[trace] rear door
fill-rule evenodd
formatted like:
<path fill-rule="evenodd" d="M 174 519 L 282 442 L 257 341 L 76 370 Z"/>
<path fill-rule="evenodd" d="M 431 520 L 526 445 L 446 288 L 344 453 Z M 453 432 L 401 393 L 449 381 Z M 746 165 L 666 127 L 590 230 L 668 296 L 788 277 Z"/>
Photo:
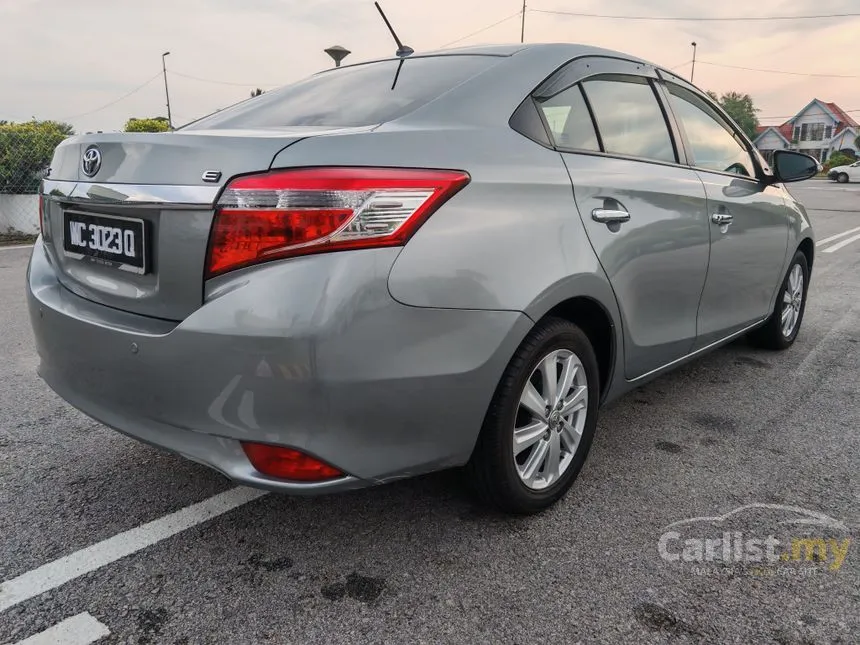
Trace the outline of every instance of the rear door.
<path fill-rule="evenodd" d="M 672 110 L 681 127 L 691 162 L 704 183 L 707 194 L 711 249 L 709 270 L 699 309 L 697 348 L 706 346 L 763 319 L 769 314 L 774 293 L 781 279 L 788 243 L 790 213 L 782 188 L 759 181 L 757 168 L 747 142 L 736 130 L 702 95 L 692 89 L 670 82 L 666 85 Z"/>
<path fill-rule="evenodd" d="M 576 204 L 591 243 L 613 287 L 622 316 L 626 378 L 634 379 L 688 354 L 695 342 L 697 310 L 708 267 L 709 230 L 703 184 L 694 171 L 682 164 L 669 122 L 657 97 L 654 70 L 638 63 L 591 58 L 573 62 L 537 90 L 534 97 L 570 173 Z"/>

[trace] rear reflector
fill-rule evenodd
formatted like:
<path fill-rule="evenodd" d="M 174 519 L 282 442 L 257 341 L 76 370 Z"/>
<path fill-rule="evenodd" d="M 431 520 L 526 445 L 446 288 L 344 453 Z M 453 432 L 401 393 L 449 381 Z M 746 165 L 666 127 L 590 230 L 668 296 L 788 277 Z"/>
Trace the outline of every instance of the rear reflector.
<path fill-rule="evenodd" d="M 321 481 L 342 477 L 344 473 L 329 465 L 313 458 L 299 451 L 283 447 L 249 442 L 241 442 L 242 447 L 249 460 L 256 470 L 266 475 L 281 479 L 306 482 Z"/>
<path fill-rule="evenodd" d="M 469 182 L 469 175 L 459 171 L 364 168 L 312 168 L 308 169 L 283 170 L 237 178 L 229 183 L 219 200 L 211 234 L 207 264 L 207 277 L 265 261 L 322 252 L 403 245 L 435 210 Z"/>
<path fill-rule="evenodd" d="M 45 238 L 45 202 L 43 194 L 39 193 L 38 200 L 38 208 L 39 218 L 40 232 L 43 238 Z"/>

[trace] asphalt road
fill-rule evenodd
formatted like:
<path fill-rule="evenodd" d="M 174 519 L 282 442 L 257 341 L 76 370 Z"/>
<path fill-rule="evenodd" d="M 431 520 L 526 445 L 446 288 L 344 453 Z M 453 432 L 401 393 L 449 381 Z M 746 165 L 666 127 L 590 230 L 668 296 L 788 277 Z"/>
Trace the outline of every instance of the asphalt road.
<path fill-rule="evenodd" d="M 860 468 L 860 239 L 825 253 L 849 234 L 818 248 L 805 324 L 793 349 L 782 353 L 759 351 L 739 341 L 651 383 L 603 410 L 591 457 L 570 494 L 557 507 L 535 518 L 512 519 L 488 513 L 472 504 L 455 472 L 345 495 L 303 500 L 268 494 L 210 518 L 196 507 L 148 528 L 143 547 L 120 559 L 109 548 L 134 542 L 142 532 L 104 541 L 235 488 L 219 475 L 111 432 L 66 405 L 38 379 L 23 290 L 28 249 L 0 249 L 0 581 L 0 643 L 15 643 L 51 628 L 67 630 L 61 641 L 85 644 L 108 632 L 98 643 L 353 643 L 357 642 L 578 643 L 860 643 L 860 544 Z M 664 559 L 658 546 L 669 525 L 686 519 L 726 514 L 742 507 L 731 524 L 747 538 L 807 530 L 808 524 L 784 524 L 792 513 L 826 519 L 832 543 L 848 549 L 839 568 L 832 559 L 781 562 L 768 567 Z M 860 186 L 838 187 L 816 180 L 794 190 L 810 207 L 820 240 L 860 227 Z M 721 538 L 729 523 L 692 523 L 694 538 Z M 31 588 L 30 598 L 8 601 L 17 586 Z M 169 534 L 182 516 L 191 528 Z M 69 582 L 50 578 L 61 570 Z"/>

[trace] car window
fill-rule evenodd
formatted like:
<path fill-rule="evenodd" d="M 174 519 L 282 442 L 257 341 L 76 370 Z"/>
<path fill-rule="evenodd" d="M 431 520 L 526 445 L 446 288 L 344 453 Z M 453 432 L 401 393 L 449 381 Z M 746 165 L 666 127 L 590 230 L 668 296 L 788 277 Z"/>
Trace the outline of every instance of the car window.
<path fill-rule="evenodd" d="M 633 76 L 606 76 L 584 81 L 583 87 L 594 114 L 605 152 L 670 162 L 676 162 L 676 156 L 665 118 L 652 88 L 647 79 Z"/>
<path fill-rule="evenodd" d="M 210 129 L 309 126 L 343 127 L 375 125 L 395 119 L 415 110 L 463 82 L 488 69 L 504 59 L 499 57 L 474 55 L 419 57 L 401 60 L 388 60 L 341 68 L 322 73 L 288 86 L 265 93 L 206 117 L 190 125 L 186 129 Z"/>
<path fill-rule="evenodd" d="M 701 99 L 691 92 L 673 84 L 669 84 L 673 110 L 684 128 L 695 167 L 751 177 L 757 175 L 751 156 L 724 119 L 720 116 Z"/>
<path fill-rule="evenodd" d="M 600 149 L 593 123 L 579 85 L 575 85 L 540 103 L 539 104 L 548 125 L 555 144 L 562 148 L 578 149 L 599 151 Z"/>

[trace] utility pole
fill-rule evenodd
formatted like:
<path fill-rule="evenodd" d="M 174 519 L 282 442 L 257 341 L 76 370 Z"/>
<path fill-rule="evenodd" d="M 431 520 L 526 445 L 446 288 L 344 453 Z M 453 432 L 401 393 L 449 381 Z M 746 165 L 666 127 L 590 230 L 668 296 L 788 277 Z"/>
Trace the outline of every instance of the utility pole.
<path fill-rule="evenodd" d="M 522 16 L 521 29 L 521 43 L 524 43 L 525 17 L 526 19 L 526 1 L 528 0 L 523 0 Z"/>
<path fill-rule="evenodd" d="M 162 54 L 162 58 L 163 74 L 165 90 L 167 111 L 168 120 L 168 124 L 169 130 L 173 131 L 171 112 L 169 96 L 167 76 L 166 73 L 166 64 L 165 59 L 170 53 L 169 51 Z"/>
<path fill-rule="evenodd" d="M 692 42 L 691 44 L 693 48 L 693 57 L 692 62 L 691 77 L 690 81 L 693 83 L 694 74 L 695 70 L 696 56 L 697 48 L 697 42 Z"/>

